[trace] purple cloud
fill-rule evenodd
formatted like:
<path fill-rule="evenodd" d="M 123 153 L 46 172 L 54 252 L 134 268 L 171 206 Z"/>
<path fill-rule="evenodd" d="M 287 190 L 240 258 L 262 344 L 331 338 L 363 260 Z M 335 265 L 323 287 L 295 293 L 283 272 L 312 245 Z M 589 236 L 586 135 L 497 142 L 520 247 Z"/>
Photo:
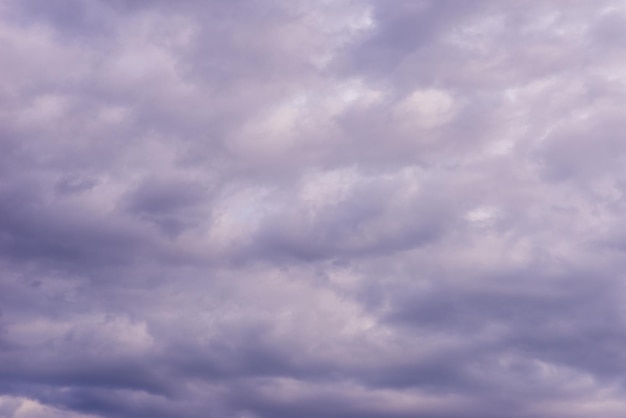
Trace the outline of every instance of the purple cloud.
<path fill-rule="evenodd" d="M 499 418 L 622 417 L 624 409 L 623 369 L 626 340 L 622 276 L 626 243 L 623 120 L 620 109 L 626 95 L 622 57 L 626 9 L 618 1 L 521 2 L 475 1 L 237 1 L 7 0 L 0 9 L 0 416 L 15 418 L 73 417 L 366 418 Z"/>

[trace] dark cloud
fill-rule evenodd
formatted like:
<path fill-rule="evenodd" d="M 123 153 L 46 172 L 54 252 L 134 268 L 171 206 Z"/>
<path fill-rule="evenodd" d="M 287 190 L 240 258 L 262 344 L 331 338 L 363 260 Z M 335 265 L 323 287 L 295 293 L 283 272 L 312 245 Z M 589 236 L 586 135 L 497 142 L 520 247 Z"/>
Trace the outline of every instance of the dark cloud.
<path fill-rule="evenodd" d="M 238 1 L 9 0 L 0 5 L 0 358 L 0 416 L 14 418 L 99 417 L 340 418 L 489 418 L 622 417 L 624 409 L 624 251 L 625 245 L 622 105 L 626 91 L 620 50 L 624 42 L 624 6 L 616 1 L 525 2 L 467 1 Z"/>

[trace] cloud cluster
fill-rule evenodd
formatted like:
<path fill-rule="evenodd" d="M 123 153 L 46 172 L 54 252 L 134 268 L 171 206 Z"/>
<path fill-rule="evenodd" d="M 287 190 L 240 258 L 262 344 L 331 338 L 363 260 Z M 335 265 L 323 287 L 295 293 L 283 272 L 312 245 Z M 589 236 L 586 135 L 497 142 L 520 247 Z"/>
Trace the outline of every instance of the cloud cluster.
<path fill-rule="evenodd" d="M 238 0 L 234 1 L 8 0 L 0 4 L 0 346 L 0 417 L 175 418 L 499 418 L 622 417 L 625 411 L 626 289 L 624 282 L 626 156 L 624 133 L 626 6 L 611 0 L 534 1 L 456 0 Z"/>

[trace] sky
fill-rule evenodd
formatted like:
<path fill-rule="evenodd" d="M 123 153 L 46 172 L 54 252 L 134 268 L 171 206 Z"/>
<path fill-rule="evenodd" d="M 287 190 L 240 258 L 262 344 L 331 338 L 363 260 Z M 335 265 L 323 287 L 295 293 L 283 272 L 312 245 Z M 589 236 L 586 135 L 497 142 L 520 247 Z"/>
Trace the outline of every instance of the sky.
<path fill-rule="evenodd" d="M 3 0 L 0 9 L 0 418 L 451 418 L 621 418 L 626 415 L 626 142 L 626 54 L 626 1 L 613 0 Z"/>

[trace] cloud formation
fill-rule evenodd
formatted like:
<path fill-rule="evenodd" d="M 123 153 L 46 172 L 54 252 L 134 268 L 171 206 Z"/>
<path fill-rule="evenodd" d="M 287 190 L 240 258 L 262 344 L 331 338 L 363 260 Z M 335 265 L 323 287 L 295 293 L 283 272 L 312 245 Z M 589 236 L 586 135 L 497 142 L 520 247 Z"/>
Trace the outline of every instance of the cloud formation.
<path fill-rule="evenodd" d="M 165 418 L 501 418 L 622 417 L 626 408 L 624 382 L 626 324 L 623 252 L 626 248 L 624 130 L 626 7 L 617 0 L 585 0 L 528 2 L 484 0 L 298 0 L 238 1 L 8 0 L 0 4 L 0 366 L 0 417 Z"/>

